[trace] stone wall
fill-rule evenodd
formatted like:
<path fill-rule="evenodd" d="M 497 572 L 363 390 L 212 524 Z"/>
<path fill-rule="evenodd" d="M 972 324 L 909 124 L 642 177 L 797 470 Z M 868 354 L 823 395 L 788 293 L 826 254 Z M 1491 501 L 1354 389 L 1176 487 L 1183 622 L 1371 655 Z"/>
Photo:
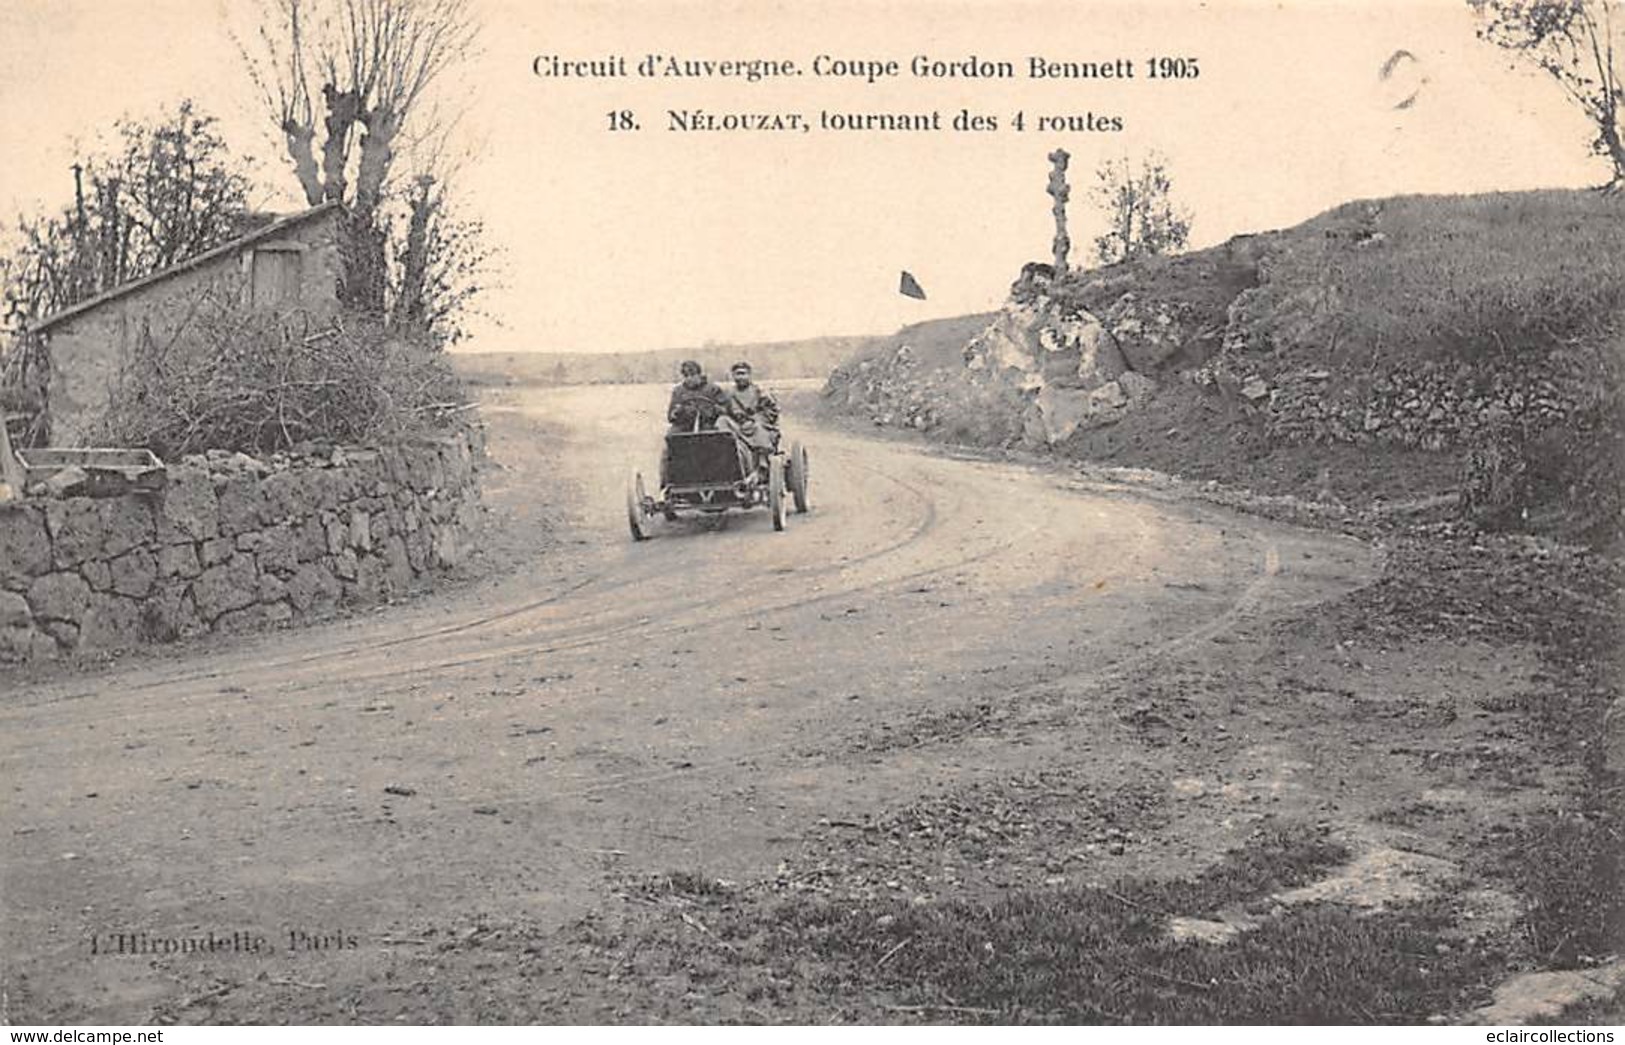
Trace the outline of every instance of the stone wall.
<path fill-rule="evenodd" d="M 1374 444 L 1385 443 L 1429 450 L 1442 450 L 1475 445 L 1492 433 L 1511 427 L 1528 434 L 1570 424 L 1576 418 L 1596 411 L 1607 393 L 1600 383 L 1599 363 L 1591 353 L 1558 350 L 1478 364 L 1437 360 L 1406 361 L 1384 367 L 1380 374 L 1350 376 L 1327 367 L 1269 371 L 1269 361 L 1228 354 L 1192 375 L 1198 383 L 1218 387 L 1261 419 L 1269 436 L 1293 442 Z"/>
<path fill-rule="evenodd" d="M 1484 433 L 1508 422 L 1540 428 L 1561 422 L 1579 406 L 1570 392 L 1551 380 L 1533 374 L 1522 380 L 1511 379 L 1505 372 L 1494 374 L 1491 386 L 1475 388 L 1455 375 L 1455 367 L 1423 364 L 1395 368 L 1373 382 L 1365 396 L 1349 390 L 1330 396 L 1322 394 L 1326 382 L 1317 375 L 1283 382 L 1272 389 L 1266 423 L 1272 435 L 1301 440 L 1358 442 L 1383 441 L 1436 450 L 1474 442 Z"/>
<path fill-rule="evenodd" d="M 171 466 L 163 490 L 104 498 L 31 499 L 0 504 L 0 661 L 35 660 L 78 650 L 114 649 L 207 633 L 249 630 L 323 616 L 344 605 L 375 603 L 407 590 L 422 577 L 458 564 L 468 550 L 481 516 L 476 471 L 483 449 L 476 430 L 380 449 L 339 449 L 262 461 L 240 454 L 210 454 Z"/>

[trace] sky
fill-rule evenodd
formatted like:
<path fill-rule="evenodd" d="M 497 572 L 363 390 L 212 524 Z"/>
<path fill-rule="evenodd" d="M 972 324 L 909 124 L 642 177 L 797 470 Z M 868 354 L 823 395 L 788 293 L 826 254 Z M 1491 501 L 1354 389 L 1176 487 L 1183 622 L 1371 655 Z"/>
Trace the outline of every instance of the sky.
<path fill-rule="evenodd" d="M 974 0 L 849 0 L 821 3 L 472 0 L 483 32 L 478 53 L 436 87 L 439 111 L 457 113 L 455 193 L 501 253 L 500 268 L 468 350 L 603 351 L 890 332 L 909 322 L 996 308 L 1025 261 L 1048 260 L 1053 229 L 1046 154 L 1060 146 L 1071 153 L 1073 263 L 1084 263 L 1099 222 L 1086 193 L 1102 161 L 1163 154 L 1179 201 L 1193 214 L 1192 247 L 1295 223 L 1352 198 L 1596 185 L 1607 173 L 1587 152 L 1588 126 L 1552 83 L 1477 38 L 1465 0 L 1370 2 L 1222 0 L 1081 0 L 1028 4 Z M 9 0 L 0 5 L 0 157 L 0 218 L 59 206 L 69 200 L 75 141 L 93 140 L 123 115 L 151 115 L 190 95 L 219 117 L 231 147 L 254 160 L 258 207 L 293 211 L 302 201 L 229 33 L 255 17 L 249 0 Z M 898 61 L 903 74 L 878 81 L 806 74 L 769 80 L 535 76 L 537 55 L 583 60 L 654 53 L 688 58 Z M 939 111 L 946 127 L 961 109 L 1000 120 L 998 132 L 780 133 L 667 130 L 670 111 L 875 113 Z M 1135 80 L 917 78 L 907 73 L 913 58 L 1009 60 L 1024 74 L 1029 56 L 1065 61 L 1136 60 Z M 1121 118 L 1122 132 L 1036 132 L 1037 116 L 1090 114 Z M 1179 82 L 1144 78 L 1150 56 L 1196 57 L 1201 76 Z M 898 272 L 907 269 L 925 286 L 925 302 L 898 295 Z M 608 113 L 632 109 L 642 129 L 610 132 Z M 1383 65 L 1400 49 L 1411 54 L 1384 80 Z M 1009 128 L 1019 110 L 1028 129 Z"/>

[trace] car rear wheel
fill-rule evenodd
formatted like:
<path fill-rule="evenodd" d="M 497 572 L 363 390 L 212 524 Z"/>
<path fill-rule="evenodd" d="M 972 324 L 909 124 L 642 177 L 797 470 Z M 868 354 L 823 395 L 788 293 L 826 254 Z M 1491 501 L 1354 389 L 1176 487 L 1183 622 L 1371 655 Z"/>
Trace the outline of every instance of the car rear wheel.
<path fill-rule="evenodd" d="M 808 458 L 805 448 L 797 441 L 791 445 L 788 469 L 788 483 L 792 495 L 796 514 L 805 513 L 809 510 L 808 489 Z"/>
<path fill-rule="evenodd" d="M 634 471 L 628 482 L 626 492 L 626 506 L 630 533 L 635 541 L 642 541 L 647 539 L 649 535 L 646 523 L 645 507 L 646 498 L 643 480 L 640 472 Z"/>

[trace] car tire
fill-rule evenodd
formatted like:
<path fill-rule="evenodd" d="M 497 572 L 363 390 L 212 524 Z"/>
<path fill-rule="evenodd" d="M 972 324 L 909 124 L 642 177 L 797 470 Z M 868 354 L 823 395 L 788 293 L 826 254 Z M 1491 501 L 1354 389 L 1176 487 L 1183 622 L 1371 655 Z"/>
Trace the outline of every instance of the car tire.
<path fill-rule="evenodd" d="M 808 486 L 808 458 L 805 448 L 798 442 L 791 444 L 788 467 L 788 480 L 796 514 L 805 514 L 809 509 Z"/>
<path fill-rule="evenodd" d="M 785 500 L 786 488 L 784 458 L 779 455 L 774 455 L 769 460 L 768 500 L 774 531 L 781 531 L 786 528 L 786 505 Z"/>
<path fill-rule="evenodd" d="M 640 472 L 634 471 L 627 484 L 626 493 L 626 504 L 629 529 L 634 541 L 648 540 L 649 534 L 646 524 L 645 508 L 646 500 L 643 480 Z"/>

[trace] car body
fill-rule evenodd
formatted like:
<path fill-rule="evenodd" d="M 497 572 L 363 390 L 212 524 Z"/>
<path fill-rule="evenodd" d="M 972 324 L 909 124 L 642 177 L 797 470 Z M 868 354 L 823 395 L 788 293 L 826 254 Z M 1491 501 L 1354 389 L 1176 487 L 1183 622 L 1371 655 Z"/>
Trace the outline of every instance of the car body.
<path fill-rule="evenodd" d="M 641 472 L 633 472 L 627 491 L 628 526 L 635 541 L 649 538 L 655 516 L 674 522 L 685 514 L 719 514 L 732 509 L 768 508 L 776 531 L 784 530 L 790 505 L 798 513 L 807 512 L 807 453 L 799 443 L 762 457 L 755 468 L 746 463 L 756 456 L 732 431 L 725 429 L 704 429 L 696 431 L 669 433 L 666 437 L 665 483 L 654 497 L 647 492 Z"/>

